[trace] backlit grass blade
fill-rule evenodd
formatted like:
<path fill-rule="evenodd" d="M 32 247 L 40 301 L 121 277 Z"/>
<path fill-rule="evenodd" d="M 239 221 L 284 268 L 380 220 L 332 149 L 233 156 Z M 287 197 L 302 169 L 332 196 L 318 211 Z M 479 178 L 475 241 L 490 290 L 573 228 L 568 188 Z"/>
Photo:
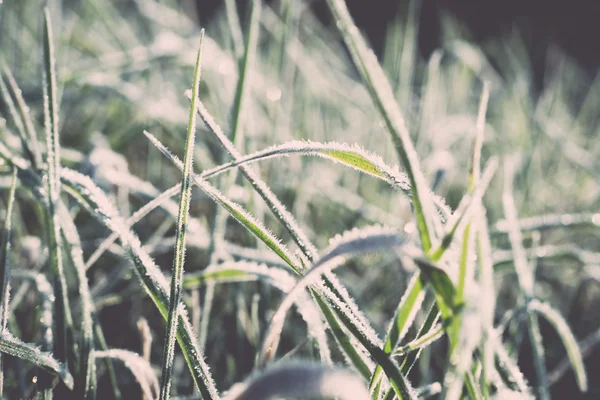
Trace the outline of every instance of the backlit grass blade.
<path fill-rule="evenodd" d="M 272 158 L 283 157 L 295 154 L 317 156 L 328 159 L 387 182 L 409 196 L 412 195 L 408 178 L 405 173 L 400 172 L 397 166 L 388 166 L 380 156 L 369 152 L 356 145 L 350 145 L 342 143 L 332 142 L 323 143 L 307 141 L 292 141 L 277 145 L 238 158 L 234 161 L 205 171 L 201 174 L 205 179 L 218 175 L 231 168 Z M 451 213 L 443 199 L 430 192 L 444 221 Z"/>
<path fill-rule="evenodd" d="M 56 78 L 55 59 L 52 30 L 49 11 L 46 7 L 45 11 L 44 28 L 44 117 L 46 132 L 47 170 L 47 193 L 48 199 L 47 216 L 48 244 L 50 251 L 54 275 L 57 283 L 56 287 L 57 301 L 56 305 L 58 312 L 56 318 L 57 324 L 56 357 L 63 362 L 68 360 L 68 351 L 70 344 L 67 339 L 73 328 L 73 322 L 69 303 L 67 287 L 63 262 L 61 238 L 57 207 L 60 193 L 60 149 L 58 127 L 58 108 Z"/>
<path fill-rule="evenodd" d="M 88 177 L 63 167 L 62 174 L 63 178 L 70 189 L 69 193 L 99 221 L 112 231 L 119 232 L 121 242 L 126 249 L 137 273 L 147 291 L 165 320 L 168 318 L 169 293 L 168 284 L 164 276 L 148 254 L 143 250 L 138 238 L 129 229 L 119 215 L 115 207 L 106 196 Z M 211 399 L 218 398 L 218 394 L 211 377 L 208 367 L 202 357 L 202 353 L 197 344 L 196 338 L 188 319 L 185 307 L 180 302 L 179 321 L 177 332 L 177 338 L 195 383 L 205 397 Z"/>
<path fill-rule="evenodd" d="M 536 312 L 549 322 L 556 330 L 564 345 L 573 368 L 579 389 L 583 392 L 587 392 L 587 378 L 582 355 L 577 342 L 567 323 L 560 313 L 547 304 L 534 300 L 529 303 L 528 308 L 531 312 Z"/>
<path fill-rule="evenodd" d="M 0 241 L 0 330 L 4 333 L 6 331 L 9 315 L 9 282 L 11 278 L 10 263 L 10 245 L 12 214 L 17 183 L 17 171 L 15 168 L 12 175 L 11 183 L 7 204 L 4 224 Z M 0 355 L 0 397 L 3 392 L 4 375 L 3 370 L 3 361 Z"/>
<path fill-rule="evenodd" d="M 236 384 L 226 395 L 223 400 L 242 400 L 265 399 L 276 397 L 305 397 L 334 398 L 342 400 L 369 400 L 369 394 L 360 379 L 352 373 L 343 370 L 324 367 L 319 365 L 303 364 L 296 363 L 277 366 L 268 369 L 247 382 Z"/>
<path fill-rule="evenodd" d="M 189 121 L 187 135 L 179 209 L 177 224 L 177 238 L 173 263 L 169 309 L 162 368 L 160 399 L 165 400 L 169 399 L 174 358 L 176 331 L 178 320 L 178 311 L 182 296 L 183 272 L 185 257 L 185 240 L 188 216 L 191 199 L 191 194 L 196 125 L 196 119 L 195 104 L 197 97 L 201 74 L 202 40 L 205 32 L 201 30 L 201 36 L 195 69 L 192 91 L 193 96 L 189 114 Z"/>
<path fill-rule="evenodd" d="M 69 372 L 65 364 L 55 359 L 51 353 L 41 351 L 37 348 L 14 337 L 5 331 L 0 337 L 0 352 L 22 359 L 44 369 L 53 375 L 59 376 L 67 388 L 73 389 L 73 378 Z"/>
<path fill-rule="evenodd" d="M 391 87 L 374 53 L 366 44 L 350 15 L 344 0 L 328 0 L 329 8 L 334 16 L 343 38 L 359 71 L 373 103 L 379 114 L 385 123 L 401 162 L 405 169 L 410 182 L 417 224 L 424 251 L 428 252 L 433 245 L 437 245 L 437 236 L 442 226 L 435 216 L 435 210 L 431 197 L 427 194 L 428 186 L 420 167 L 419 160 L 403 117 L 395 98 Z"/>

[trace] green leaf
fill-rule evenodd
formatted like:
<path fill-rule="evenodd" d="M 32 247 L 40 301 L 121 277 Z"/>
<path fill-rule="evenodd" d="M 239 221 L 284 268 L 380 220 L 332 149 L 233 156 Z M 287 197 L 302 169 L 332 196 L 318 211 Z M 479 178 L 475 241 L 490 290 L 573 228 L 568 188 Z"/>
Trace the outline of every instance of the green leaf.
<path fill-rule="evenodd" d="M 451 312 L 454 311 L 457 304 L 455 304 L 456 294 L 456 289 L 449 276 L 444 270 L 421 258 L 415 258 L 414 260 L 421 272 L 421 279 L 426 283 L 430 284 L 433 289 L 437 299 L 441 300 L 440 309 L 444 318 L 445 319 L 451 316 Z"/>

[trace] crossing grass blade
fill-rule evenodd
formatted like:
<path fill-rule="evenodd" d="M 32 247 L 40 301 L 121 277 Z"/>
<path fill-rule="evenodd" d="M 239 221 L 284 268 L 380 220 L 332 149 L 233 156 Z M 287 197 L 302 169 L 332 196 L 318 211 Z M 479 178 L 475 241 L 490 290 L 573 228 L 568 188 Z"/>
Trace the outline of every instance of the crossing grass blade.
<path fill-rule="evenodd" d="M 37 348 L 29 344 L 25 343 L 9 334 L 8 332 L 4 332 L 0 337 L 0 352 L 22 359 L 42 368 L 53 375 L 59 376 L 67 388 L 73 389 L 74 383 L 73 378 L 65 364 L 55 359 L 51 353 L 41 351 Z"/>
<path fill-rule="evenodd" d="M 581 392 L 586 392 L 588 386 L 586 373 L 582 355 L 577 342 L 567 323 L 557 310 L 556 312 L 550 305 L 534 300 L 529 303 L 528 307 L 530 311 L 538 313 L 554 327 L 563 343 L 574 371 L 578 386 Z"/>
<path fill-rule="evenodd" d="M 165 341 L 165 348 L 162 367 L 160 399 L 164 400 L 169 399 L 173 366 L 179 306 L 182 296 L 183 272 L 186 251 L 185 242 L 188 215 L 191 199 L 191 194 L 196 125 L 196 119 L 195 104 L 197 97 L 201 74 L 202 46 L 204 31 L 202 31 L 196 63 L 192 90 L 193 96 L 189 114 L 189 120 L 184 161 L 183 175 L 180 196 L 179 215 L 178 213 L 175 253 L 173 262 L 170 298 Z"/>
<path fill-rule="evenodd" d="M 143 398 L 148 399 L 152 399 L 157 398 L 159 391 L 159 385 L 158 380 L 150 363 L 135 353 L 127 350 L 119 349 L 112 349 L 104 351 L 96 351 L 93 358 L 100 359 L 118 360 L 126 366 L 134 377 L 136 382 L 142 391 Z"/>
<path fill-rule="evenodd" d="M 138 238 L 130 230 L 114 206 L 106 196 L 89 178 L 69 169 L 63 168 L 61 176 L 74 199 L 86 209 L 96 219 L 114 232 L 119 232 L 120 240 L 130 256 L 131 261 L 147 292 L 154 302 L 161 314 L 166 321 L 168 315 L 169 295 L 168 284 L 164 276 L 149 255 L 143 250 Z M 195 335 L 192 330 L 184 305 L 180 302 L 179 319 L 177 330 L 177 338 L 195 383 L 205 398 L 213 399 L 218 398 L 218 393 L 204 359 L 201 351 L 198 347 Z"/>
<path fill-rule="evenodd" d="M 12 214 L 14 204 L 15 194 L 17 183 L 17 170 L 13 169 L 9 194 L 7 204 L 4 224 L 0 241 L 0 330 L 5 333 L 9 315 L 9 282 L 11 278 L 10 257 L 10 245 Z M 0 396 L 2 396 L 4 385 L 3 360 L 0 355 Z"/>

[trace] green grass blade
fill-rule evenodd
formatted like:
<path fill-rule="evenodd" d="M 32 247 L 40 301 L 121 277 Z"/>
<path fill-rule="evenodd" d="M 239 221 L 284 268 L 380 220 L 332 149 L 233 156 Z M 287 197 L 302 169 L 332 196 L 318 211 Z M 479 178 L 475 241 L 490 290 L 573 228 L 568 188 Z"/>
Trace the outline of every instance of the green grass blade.
<path fill-rule="evenodd" d="M 257 46 L 259 33 L 261 8 L 261 0 L 252 0 L 250 3 L 250 11 L 248 25 L 248 31 L 246 35 L 245 49 L 243 58 L 240 65 L 239 74 L 231 118 L 231 140 L 237 147 L 245 142 L 243 133 L 245 118 L 247 92 L 249 89 L 249 80 L 256 55 Z"/>
<path fill-rule="evenodd" d="M 411 186 L 416 217 L 423 248 L 427 253 L 435 243 L 441 226 L 438 220 L 434 219 L 435 211 L 431 197 L 427 194 L 428 186 L 420 168 L 419 160 L 403 117 L 396 101 L 388 80 L 385 75 L 372 50 L 368 48 L 358 29 L 354 23 L 346 6 L 344 0 L 328 0 L 328 4 L 352 56 L 354 62 L 358 69 L 376 108 L 385 123 L 401 162 L 407 173 Z"/>
<path fill-rule="evenodd" d="M 9 194 L 7 204 L 5 219 L 0 242 L 0 329 L 3 333 L 6 329 L 9 315 L 9 282 L 11 278 L 10 261 L 10 245 L 12 214 L 17 183 L 17 170 L 13 169 Z M 0 355 L 0 396 L 2 395 L 4 386 L 3 360 Z"/>
<path fill-rule="evenodd" d="M 185 154 L 183 168 L 182 187 L 181 185 L 179 212 L 177 223 L 176 243 L 172 271 L 171 289 L 165 341 L 165 348 L 162 367 L 160 399 L 165 400 L 169 399 L 174 358 L 176 335 L 176 330 L 178 319 L 178 311 L 182 296 L 183 272 L 185 257 L 185 240 L 188 216 L 191 199 L 191 194 L 193 170 L 193 162 L 195 142 L 196 120 L 195 104 L 197 98 L 201 75 L 202 43 L 204 32 L 202 29 L 195 69 L 192 92 L 192 103 L 190 109 Z"/>
<path fill-rule="evenodd" d="M 59 175 L 60 165 L 60 150 L 58 128 L 58 110 L 55 61 L 52 30 L 49 12 L 47 8 L 45 10 L 44 37 L 44 115 L 46 134 L 47 158 L 47 193 L 48 199 L 47 218 L 49 246 L 54 274 L 57 282 L 57 337 L 55 354 L 60 361 L 68 361 L 68 350 L 70 345 L 68 341 L 69 332 L 73 331 L 73 322 L 67 292 L 67 286 L 63 262 L 61 236 L 57 208 L 60 192 L 60 179 Z"/>
<path fill-rule="evenodd" d="M 413 275 L 408 284 L 404 294 L 401 299 L 396 310 L 395 315 L 388 329 L 383 350 L 388 356 L 392 353 L 398 344 L 403 338 L 412 324 L 424 297 L 423 287 L 418 272 Z M 371 378 L 369 387 L 375 398 L 378 397 L 381 373 L 383 369 L 378 364 Z"/>
<path fill-rule="evenodd" d="M 59 376 L 68 389 L 72 389 L 74 384 L 73 379 L 65 364 L 58 361 L 54 358 L 51 353 L 43 352 L 31 345 L 23 342 L 16 338 L 12 337 L 8 332 L 4 332 L 0 337 L 0 352 L 25 360 L 39 367 L 44 369 L 53 375 Z"/>
<path fill-rule="evenodd" d="M 366 381 L 371 375 L 371 370 L 362 353 L 358 351 L 350 337 L 343 329 L 336 317 L 334 312 L 323 296 L 317 293 L 313 294 L 316 303 L 323 314 L 330 330 L 349 362 L 361 375 Z"/>
<path fill-rule="evenodd" d="M 424 283 L 429 283 L 434 291 L 442 316 L 445 320 L 451 318 L 454 310 L 457 305 L 455 302 L 456 300 L 456 289 L 447 273 L 441 268 L 422 258 L 417 258 L 414 260 L 421 272 L 420 277 Z"/>
<path fill-rule="evenodd" d="M 534 300 L 528 304 L 528 309 L 539 314 L 551 324 L 556 330 L 564 345 L 574 371 L 578 386 L 581 392 L 587 392 L 587 378 L 582 355 L 577 342 L 567 323 L 560 313 L 547 304 Z"/>

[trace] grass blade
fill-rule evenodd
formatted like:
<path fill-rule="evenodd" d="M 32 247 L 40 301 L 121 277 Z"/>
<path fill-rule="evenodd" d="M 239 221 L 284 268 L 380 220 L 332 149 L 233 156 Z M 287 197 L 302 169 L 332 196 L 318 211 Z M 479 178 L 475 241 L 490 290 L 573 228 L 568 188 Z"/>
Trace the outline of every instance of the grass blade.
<path fill-rule="evenodd" d="M 26 138 L 24 145 L 25 150 L 30 157 L 30 160 L 34 169 L 40 169 L 42 165 L 42 156 L 32 118 L 29 112 L 29 108 L 25 102 L 21 89 L 19 88 L 11 71 L 1 59 L 0 62 L 0 68 L 5 76 L 9 87 L 15 99 L 21 122 L 24 131 L 21 136 Z M 10 103 L 5 99 L 10 108 L 11 107 Z M 0 83 L 4 86 L 4 82 Z M 6 90 L 2 89 L 2 93 Z"/>
<path fill-rule="evenodd" d="M 66 365 L 56 360 L 51 353 L 43 352 L 31 345 L 23 342 L 9 334 L 8 332 L 4 332 L 0 337 L 0 352 L 25 360 L 39 367 L 43 368 L 50 373 L 60 377 L 67 388 L 72 389 L 74 384 L 72 375 L 70 374 Z"/>
<path fill-rule="evenodd" d="M 300 274 L 302 269 L 298 260 L 287 250 L 283 244 L 254 218 L 239 205 L 228 199 L 209 183 L 201 178 L 197 174 L 194 178 L 195 184 L 199 187 L 218 204 L 225 208 L 232 216 L 272 250 L 288 265 L 297 273 Z M 180 169 L 183 169 L 183 163 L 149 132 L 145 131 L 143 132 L 153 144 L 176 166 Z"/>
<path fill-rule="evenodd" d="M 192 104 L 190 108 L 184 164 L 176 235 L 177 239 L 173 264 L 173 274 L 171 282 L 171 288 L 165 345 L 162 368 L 160 399 L 165 400 L 169 397 L 174 359 L 174 351 L 178 318 L 178 311 L 182 295 L 183 272 L 185 257 L 185 236 L 191 196 L 193 161 L 195 142 L 196 120 L 195 104 L 197 97 L 201 74 L 202 42 L 205 31 L 201 31 L 201 36 L 195 69 L 192 93 L 193 93 Z"/>
<path fill-rule="evenodd" d="M 117 349 L 112 349 L 104 351 L 96 351 L 94 355 L 95 359 L 102 359 L 119 360 L 128 368 L 141 388 L 144 399 L 153 399 L 157 398 L 159 391 L 159 383 L 152 367 L 149 362 L 133 352 L 127 350 Z"/>
<path fill-rule="evenodd" d="M 60 165 L 60 149 L 58 129 L 58 110 L 55 61 L 52 30 L 49 11 L 45 8 L 44 37 L 44 116 L 46 132 L 47 160 L 47 193 L 48 197 L 47 218 L 49 246 L 53 269 L 57 283 L 56 287 L 57 297 L 57 337 L 55 354 L 59 360 L 65 361 L 69 360 L 67 353 L 69 348 L 68 337 L 73 328 L 73 324 L 67 291 L 67 285 L 63 263 L 61 238 L 57 207 L 60 193 L 60 179 L 59 175 Z"/>
<path fill-rule="evenodd" d="M 328 0 L 329 8 L 333 14 L 345 42 L 349 49 L 354 62 L 358 69 L 376 109 L 385 123 L 401 162 L 407 173 L 411 186 L 415 214 L 423 248 L 427 254 L 435 243 L 441 228 L 440 222 L 434 218 L 435 211 L 431 197 L 427 193 L 427 184 L 419 165 L 419 160 L 403 117 L 394 96 L 391 86 L 373 52 L 365 43 L 351 17 L 344 0 Z"/>
<path fill-rule="evenodd" d="M 547 304 L 534 300 L 529 303 L 528 307 L 530 311 L 536 312 L 547 320 L 556 330 L 564 345 L 574 371 L 578 386 L 581 392 L 587 392 L 587 378 L 582 355 L 577 342 L 567 323 L 558 311 L 557 311 Z"/>

